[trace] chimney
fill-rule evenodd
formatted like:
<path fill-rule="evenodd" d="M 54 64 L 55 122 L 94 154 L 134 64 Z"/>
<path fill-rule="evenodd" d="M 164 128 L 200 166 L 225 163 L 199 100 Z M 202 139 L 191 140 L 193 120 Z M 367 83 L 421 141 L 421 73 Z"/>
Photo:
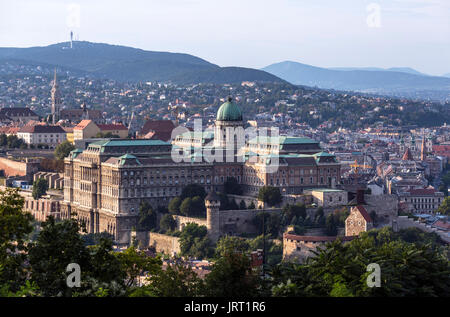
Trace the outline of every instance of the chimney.
<path fill-rule="evenodd" d="M 363 205 L 365 204 L 364 197 L 364 191 L 365 193 L 364 189 L 358 189 L 357 192 L 356 196 L 357 204 L 358 205 Z"/>

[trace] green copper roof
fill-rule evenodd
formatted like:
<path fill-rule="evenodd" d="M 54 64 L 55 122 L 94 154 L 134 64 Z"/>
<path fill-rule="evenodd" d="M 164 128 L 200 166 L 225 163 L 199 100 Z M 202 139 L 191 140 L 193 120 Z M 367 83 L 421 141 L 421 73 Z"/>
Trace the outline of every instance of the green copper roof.
<path fill-rule="evenodd" d="M 318 143 L 318 142 L 312 139 L 304 137 L 280 137 L 282 138 L 281 143 L 284 144 L 313 144 Z"/>
<path fill-rule="evenodd" d="M 210 131 L 187 131 L 189 132 L 185 132 L 177 136 L 177 138 L 187 139 L 194 140 L 201 139 L 203 143 L 207 140 L 213 139 L 214 137 L 214 132 Z"/>
<path fill-rule="evenodd" d="M 110 147 L 113 146 L 149 146 L 166 145 L 170 145 L 170 143 L 165 142 L 161 140 L 136 139 L 135 139 L 132 139 L 128 140 L 107 140 L 94 142 L 88 145 L 94 145 Z"/>
<path fill-rule="evenodd" d="M 239 107 L 234 103 L 233 103 L 231 98 L 229 98 L 227 102 L 223 103 L 218 110 L 216 120 L 219 121 L 242 121 L 242 113 Z"/>
<path fill-rule="evenodd" d="M 131 154 L 127 154 L 129 153 L 125 154 L 119 157 L 120 163 L 120 165 L 126 165 L 124 164 L 128 161 L 126 160 L 135 160 L 135 162 L 137 162 L 140 166 L 141 164 L 137 158 L 137 157 Z"/>
<path fill-rule="evenodd" d="M 302 190 L 305 192 L 308 191 L 325 192 L 344 192 L 344 190 L 337 189 L 325 188 L 309 188 L 311 189 L 306 189 Z"/>
<path fill-rule="evenodd" d="M 77 149 L 72 150 L 70 153 L 70 154 L 72 158 L 76 158 L 79 154 L 83 152 L 83 150 L 77 148 Z"/>
<path fill-rule="evenodd" d="M 126 153 L 128 154 L 125 154 L 119 157 L 121 159 L 136 159 L 136 156 Z"/>
<path fill-rule="evenodd" d="M 323 152 L 321 152 L 314 154 L 314 156 L 319 157 L 334 157 L 334 155 L 326 152 L 321 151 Z"/>

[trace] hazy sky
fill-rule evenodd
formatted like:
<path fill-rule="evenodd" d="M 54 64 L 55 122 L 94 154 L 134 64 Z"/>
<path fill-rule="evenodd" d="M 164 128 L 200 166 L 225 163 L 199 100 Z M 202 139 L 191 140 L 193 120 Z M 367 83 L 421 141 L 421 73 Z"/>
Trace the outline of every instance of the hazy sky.
<path fill-rule="evenodd" d="M 450 73 L 450 0 L 247 0 L 71 0 L 0 0 L 0 46 L 17 47 L 40 46 L 67 41 L 71 29 L 80 40 L 125 45 L 149 50 L 179 52 L 192 54 L 222 66 L 241 66 L 259 68 L 275 62 L 290 60 L 325 67 L 339 66 L 412 67 L 420 71 L 436 75 Z"/>

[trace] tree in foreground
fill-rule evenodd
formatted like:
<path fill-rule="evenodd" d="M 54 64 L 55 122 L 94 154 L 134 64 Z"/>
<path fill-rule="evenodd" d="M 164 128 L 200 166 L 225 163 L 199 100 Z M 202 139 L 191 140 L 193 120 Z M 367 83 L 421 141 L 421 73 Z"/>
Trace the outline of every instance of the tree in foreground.
<path fill-rule="evenodd" d="M 138 266 L 143 263 L 127 256 L 133 252 L 126 252 L 120 257 L 113 252 L 113 244 L 111 239 L 105 236 L 99 237 L 97 244 L 88 246 L 80 233 L 80 225 L 74 218 L 58 222 L 51 216 L 47 221 L 42 224 L 42 229 L 37 239 L 32 245 L 28 254 L 31 276 L 31 282 L 36 285 L 43 296 L 120 296 L 125 295 L 130 272 L 130 266 Z M 70 272 L 65 271 L 69 263 L 75 263 L 80 266 L 81 274 L 81 286 L 72 288 L 67 286 L 67 279 Z M 130 265 L 133 260 L 135 264 Z"/>
<path fill-rule="evenodd" d="M 82 235 L 82 238 L 86 246 L 90 246 L 99 244 L 102 240 L 103 239 L 108 239 L 112 241 L 114 237 L 113 235 L 105 231 L 98 233 L 90 233 Z"/>
<path fill-rule="evenodd" d="M 183 262 L 177 262 L 173 264 L 169 263 L 164 270 L 162 269 L 147 278 L 148 283 L 147 285 L 133 291 L 130 295 L 132 297 L 145 297 L 149 296 L 166 297 L 191 297 L 202 296 L 204 289 L 204 285 L 203 281 L 192 269 L 189 265 Z"/>
<path fill-rule="evenodd" d="M 416 243 L 409 243 L 402 240 L 401 235 L 392 232 L 391 228 L 384 228 L 380 230 L 373 230 L 361 234 L 359 238 L 347 243 L 343 244 L 338 240 L 334 242 L 327 244 L 325 248 L 318 250 L 317 255 L 309 259 L 305 265 L 293 264 L 283 264 L 272 271 L 273 282 L 272 296 L 424 296 L 450 296 L 450 265 L 445 253 L 437 247 L 432 247 L 430 243 L 424 243 L 420 240 Z M 380 276 L 381 286 L 372 288 L 367 285 L 367 279 L 372 272 L 366 270 L 369 263 L 376 263 L 380 265 L 381 272 Z"/>
<path fill-rule="evenodd" d="M 5 294 L 9 292 L 17 292 L 25 285 L 26 273 L 24 264 L 26 259 L 27 245 L 27 240 L 33 229 L 32 223 L 33 218 L 30 214 L 23 211 L 24 200 L 19 194 L 17 189 L 8 189 L 5 191 L 0 191 L 0 286 Z"/>
<path fill-rule="evenodd" d="M 152 258 L 147 256 L 143 251 L 139 251 L 134 247 L 130 247 L 123 252 L 118 253 L 117 257 L 121 265 L 122 271 L 126 274 L 125 283 L 126 287 L 131 287 L 137 283 L 137 279 L 140 275 L 147 274 L 156 274 L 159 270 L 162 263 L 160 257 Z"/>
<path fill-rule="evenodd" d="M 81 278 L 83 280 L 85 271 L 90 267 L 89 258 L 89 254 L 84 242 L 79 232 L 79 225 L 75 219 L 68 220 L 57 223 L 53 217 L 49 217 L 47 221 L 42 224 L 42 229 L 36 241 L 31 247 L 29 253 L 29 260 L 31 268 L 31 280 L 36 283 L 44 296 L 71 296 L 73 290 L 66 285 L 67 274 L 66 269 L 68 264 L 73 263 L 80 265 L 82 271 Z"/>
<path fill-rule="evenodd" d="M 242 297 L 240 298 L 259 296 L 260 288 L 261 283 L 259 275 L 260 273 L 251 267 L 251 261 L 249 256 L 247 253 L 235 252 L 228 250 L 215 262 L 211 269 L 211 272 L 205 277 L 206 296 L 221 297 Z"/>

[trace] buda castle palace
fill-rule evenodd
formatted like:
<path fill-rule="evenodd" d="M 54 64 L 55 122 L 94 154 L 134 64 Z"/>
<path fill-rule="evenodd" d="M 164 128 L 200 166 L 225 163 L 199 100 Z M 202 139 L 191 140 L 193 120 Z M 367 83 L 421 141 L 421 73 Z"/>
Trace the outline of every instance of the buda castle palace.
<path fill-rule="evenodd" d="M 137 225 L 139 205 L 145 201 L 154 207 L 167 206 L 171 199 L 180 195 L 185 186 L 191 184 L 202 185 L 207 193 L 222 191 L 224 183 L 231 177 L 235 178 L 242 187 L 246 196 L 256 196 L 262 186 L 277 186 L 283 195 L 294 195 L 303 193 L 303 189 L 333 187 L 340 183 L 340 164 L 334 155 L 322 151 L 318 142 L 308 138 L 271 135 L 242 138 L 236 137 L 235 131 L 244 127 L 243 117 L 240 108 L 229 98 L 218 110 L 213 132 L 189 131 L 175 135 L 172 139 L 171 143 L 155 139 L 107 139 L 87 144 L 86 150 L 76 149 L 65 158 L 64 185 L 64 200 L 61 207 L 61 218 L 69 218 L 75 214 L 78 219 L 85 222 L 88 233 L 97 233 L 106 231 L 114 236 L 118 243 L 129 243 L 131 229 Z M 227 147 L 233 141 L 234 157 L 240 156 L 239 160 L 212 160 L 202 156 L 202 150 L 216 152 Z M 187 153 L 182 161 L 174 160 L 173 153 L 183 150 Z M 276 169 L 270 166 L 276 159 Z"/>

